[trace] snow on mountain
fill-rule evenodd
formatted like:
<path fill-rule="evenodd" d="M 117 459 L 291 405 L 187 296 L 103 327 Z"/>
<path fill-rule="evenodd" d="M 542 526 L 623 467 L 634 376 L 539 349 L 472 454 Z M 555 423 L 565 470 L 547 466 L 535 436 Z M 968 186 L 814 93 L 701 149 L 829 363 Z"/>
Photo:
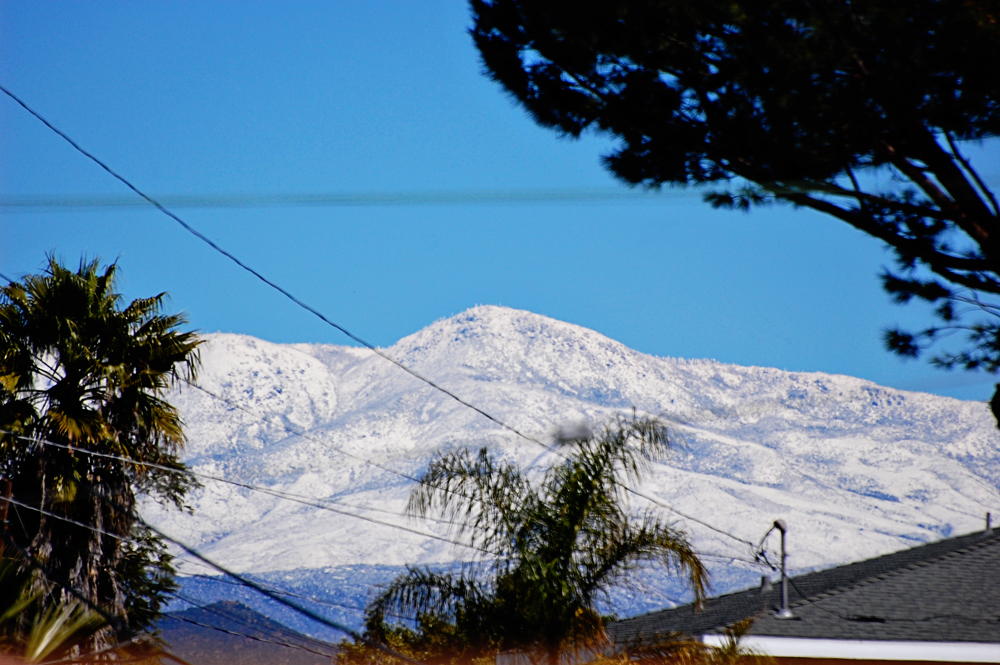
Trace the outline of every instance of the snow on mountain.
<path fill-rule="evenodd" d="M 757 542 L 777 517 L 790 523 L 790 565 L 796 569 L 831 566 L 982 527 L 985 511 L 1000 509 L 1000 435 L 985 404 L 884 388 L 852 377 L 653 357 L 632 350 L 593 331 L 524 311 L 484 305 L 438 322 L 384 350 L 388 355 L 528 435 L 546 441 L 566 423 L 601 423 L 633 408 L 665 418 L 681 446 L 670 460 L 658 465 L 640 488 L 672 507 L 747 541 Z M 545 465 L 551 454 L 435 390 L 368 350 L 326 345 L 279 345 L 240 335 L 216 334 L 203 346 L 199 384 L 236 407 L 188 386 L 175 397 L 189 432 L 186 460 L 195 470 L 330 503 L 337 513 L 210 481 L 192 495 L 193 514 L 174 513 L 151 504 L 144 506 L 147 519 L 223 564 L 258 577 L 323 592 L 323 574 L 355 590 L 346 596 L 325 590 L 343 604 L 364 604 L 357 581 L 378 570 L 383 580 L 405 563 L 444 565 L 473 558 L 476 554 L 424 534 L 446 536 L 443 524 L 409 521 L 401 515 L 413 482 L 436 453 L 465 446 L 489 446 L 525 464 Z M 675 515 L 714 570 L 717 591 L 745 582 L 762 571 L 736 559 L 749 557 L 747 545 Z M 675 582 L 664 592 L 664 575 L 651 572 L 644 587 L 620 596 L 625 611 L 663 604 L 682 590 Z M 407 532 L 377 522 L 405 526 Z M 208 572 L 191 565 L 186 572 Z"/>

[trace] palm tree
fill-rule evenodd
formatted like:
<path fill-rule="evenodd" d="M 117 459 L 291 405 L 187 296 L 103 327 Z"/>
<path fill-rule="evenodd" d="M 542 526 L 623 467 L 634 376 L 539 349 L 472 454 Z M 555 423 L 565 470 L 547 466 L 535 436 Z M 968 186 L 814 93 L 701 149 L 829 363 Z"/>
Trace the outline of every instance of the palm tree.
<path fill-rule="evenodd" d="M 452 574 L 413 568 L 387 586 L 368 608 L 368 632 L 374 636 L 387 630 L 385 618 L 392 615 L 417 616 L 427 625 L 429 617 L 452 627 L 453 644 L 463 648 L 462 660 L 470 654 L 514 650 L 557 665 L 562 653 L 585 653 L 600 649 L 607 641 L 598 605 L 613 586 L 628 582 L 628 575 L 644 563 L 657 562 L 687 576 L 699 603 L 705 593 L 708 574 L 683 533 L 649 509 L 633 519 L 628 508 L 623 488 L 639 481 L 651 463 L 663 459 L 671 448 L 667 430 L 656 420 L 619 417 L 593 434 L 561 442 L 561 460 L 546 471 L 540 482 L 533 483 L 519 466 L 497 459 L 484 448 L 476 453 L 465 450 L 440 456 L 433 460 L 410 499 L 408 511 L 413 517 L 437 513 L 453 526 L 453 535 L 489 554 L 484 559 Z"/>
<path fill-rule="evenodd" d="M 35 663 L 50 659 L 54 655 L 70 654 L 76 646 L 88 636 L 100 628 L 104 621 L 101 616 L 83 606 L 77 601 L 55 605 L 42 606 L 38 593 L 31 593 L 29 576 L 18 566 L 16 561 L 8 559 L 0 563 L 0 658 L 11 655 L 19 663 Z M 6 631 L 7 625 L 15 618 L 30 628 L 26 631 Z"/>
<path fill-rule="evenodd" d="M 184 440 L 180 415 L 163 397 L 177 379 L 195 377 L 199 339 L 194 333 L 176 330 L 186 321 L 180 315 L 161 315 L 165 294 L 133 301 L 125 307 L 115 288 L 116 265 L 100 270 L 97 261 L 82 261 L 77 271 L 68 270 L 50 256 L 44 272 L 0 288 L 0 433 L 0 475 L 12 479 L 14 499 L 51 514 L 12 508 L 18 519 L 10 519 L 10 535 L 57 576 L 136 630 L 147 628 L 158 615 L 164 592 L 171 589 L 173 571 L 165 546 L 135 520 L 137 493 L 182 508 L 185 492 L 195 484 L 176 455 Z M 68 593 L 36 571 L 30 588 L 54 607 L 72 602 Z M 96 648 L 109 644 L 113 636 L 110 626 L 97 633 L 89 646 Z M 113 455 L 132 461 L 104 458 L 86 453 Z M 149 468 L 149 462 L 171 470 Z"/>

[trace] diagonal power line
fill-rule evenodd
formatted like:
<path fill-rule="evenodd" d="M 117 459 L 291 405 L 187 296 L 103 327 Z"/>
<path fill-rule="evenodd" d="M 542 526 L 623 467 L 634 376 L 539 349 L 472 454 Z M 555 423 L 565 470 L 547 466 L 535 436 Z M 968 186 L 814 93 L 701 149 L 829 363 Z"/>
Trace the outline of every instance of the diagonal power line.
<path fill-rule="evenodd" d="M 4 86 L 0 84 L 0 90 L 6 94 L 28 112 L 65 140 L 73 147 L 158 210 L 172 219 L 197 238 L 250 274 L 294 303 L 312 314 L 328 325 L 419 380 L 500 426 L 523 438 L 533 441 L 553 451 L 552 447 L 527 435 L 476 406 L 396 360 L 367 341 L 327 317 L 322 313 L 245 263 L 233 254 L 223 248 L 153 198 L 142 191 L 96 156 L 86 150 L 65 133 L 56 127 Z"/>
<path fill-rule="evenodd" d="M 191 547 L 150 525 L 139 517 L 135 516 L 138 522 L 164 540 L 175 545 L 196 559 L 270 599 L 299 613 L 321 624 L 346 634 L 357 641 L 362 642 L 410 665 L 426 665 L 386 646 L 363 636 L 345 625 L 327 618 L 303 606 L 284 598 L 249 579 L 235 573 L 210 560 Z M 64 589 L 102 617 L 115 629 L 116 633 L 133 634 L 121 618 L 111 614 L 91 600 L 84 594 L 64 580 L 55 575 L 40 561 L 24 549 L 5 530 L 0 532 L 0 538 L 26 559 L 30 566 L 39 570 L 48 579 Z M 162 651 L 162 655 L 183 665 L 189 664 L 166 651 Z M 74 522 L 90 530 L 99 531 L 93 527 Z M 120 540 L 127 540 L 121 537 L 112 536 Z"/>
<path fill-rule="evenodd" d="M 117 635 L 123 635 L 128 637 L 130 642 L 137 639 L 144 639 L 129 628 L 122 618 L 110 613 L 66 580 L 55 574 L 44 564 L 28 551 L 19 545 L 5 528 L 0 533 L 0 538 L 16 552 L 22 556 L 29 567 L 36 569 L 49 581 L 63 589 L 105 620 L 110 625 Z M 181 665 L 191 665 L 160 646 L 159 651 L 162 656 Z"/>
<path fill-rule="evenodd" d="M 47 127 L 66 141 L 74 148 L 161 212 L 179 224 L 187 231 L 219 253 L 298 306 L 403 371 L 499 426 L 528 441 L 536 444 L 560 456 L 565 457 L 559 450 L 523 432 L 462 398 L 458 395 L 412 369 L 334 321 L 281 286 L 275 283 L 203 234 L 149 195 L 144 192 L 97 157 L 85 149 L 64 132 L 56 127 L 0 83 L 0 90 Z M 680 512 L 657 498 L 622 484 L 626 491 L 671 511 L 684 518 L 697 523 L 713 531 L 750 547 L 754 545 L 751 541 L 734 535 L 697 518 Z"/>
<path fill-rule="evenodd" d="M 410 527 L 385 521 L 339 509 L 328 504 L 340 503 L 254 485 L 209 474 L 187 470 L 186 472 L 193 476 L 265 494 L 277 498 L 312 507 L 379 525 L 401 530 L 425 538 L 429 538 L 486 554 L 495 554 L 487 550 L 431 533 L 424 532 Z M 142 462 L 130 458 L 73 447 L 43 439 L 26 437 L 0 428 L 0 432 L 39 445 L 64 449 L 94 457 L 114 460 L 176 474 L 183 473 L 180 469 L 148 462 Z M 86 528 L 92 528 L 85 524 L 9 499 L 10 503 Z M 371 510 L 370 508 L 361 506 L 348 506 L 360 510 Z M 94 530 L 109 536 L 114 536 L 94 528 Z"/>
<path fill-rule="evenodd" d="M 180 548 L 196 559 L 201 561 L 223 574 L 258 592 L 262 595 L 303 615 L 321 624 L 339 631 L 348 635 L 357 641 L 362 642 L 387 654 L 411 665 L 424 665 L 424 664 L 396 651 L 385 645 L 368 638 L 340 623 L 329 619 L 299 604 L 285 598 L 280 595 L 249 579 L 237 574 L 210 560 L 193 548 L 155 528 L 138 518 L 144 525 L 156 535 Z"/>
<path fill-rule="evenodd" d="M 299 604 L 284 598 L 280 592 L 273 591 L 218 564 L 207 558 L 192 547 L 154 527 L 137 515 L 133 514 L 136 521 L 165 541 L 178 547 L 189 555 L 241 584 L 254 590 L 268 598 L 301 614 L 321 624 L 346 634 L 354 639 L 386 653 L 411 665 L 426 665 L 362 635 L 340 623 L 327 618 Z M 119 633 L 133 634 L 121 618 L 111 614 L 96 604 L 80 591 L 55 575 L 42 563 L 20 546 L 6 530 L 1 530 L 0 538 L 26 559 L 29 565 L 40 570 L 46 577 L 66 590 L 100 615 Z M 11 498 L 11 502 L 124 542 L 135 543 L 131 539 L 106 532 L 95 527 L 53 514 L 43 510 L 17 502 Z M 163 654 L 183 665 L 189 664 L 172 656 L 168 651 Z"/>

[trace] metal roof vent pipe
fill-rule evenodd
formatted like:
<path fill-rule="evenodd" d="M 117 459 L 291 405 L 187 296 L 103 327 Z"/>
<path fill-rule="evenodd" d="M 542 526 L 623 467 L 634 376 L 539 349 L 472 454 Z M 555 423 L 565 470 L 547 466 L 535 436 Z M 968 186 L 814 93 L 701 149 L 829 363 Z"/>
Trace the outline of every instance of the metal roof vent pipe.
<path fill-rule="evenodd" d="M 990 535 L 992 532 L 992 516 L 990 512 L 986 512 L 986 527 L 985 531 L 986 535 Z"/>
<path fill-rule="evenodd" d="M 762 575 L 761 580 L 760 593 L 763 594 L 771 591 L 773 587 L 771 579 L 769 575 Z"/>
<path fill-rule="evenodd" d="M 787 554 L 786 545 L 787 525 L 783 520 L 779 519 L 774 522 L 774 527 L 780 531 L 781 537 L 781 608 L 775 613 L 775 617 L 779 619 L 787 619 L 794 618 L 788 606 L 788 580 L 786 570 L 786 564 Z"/>

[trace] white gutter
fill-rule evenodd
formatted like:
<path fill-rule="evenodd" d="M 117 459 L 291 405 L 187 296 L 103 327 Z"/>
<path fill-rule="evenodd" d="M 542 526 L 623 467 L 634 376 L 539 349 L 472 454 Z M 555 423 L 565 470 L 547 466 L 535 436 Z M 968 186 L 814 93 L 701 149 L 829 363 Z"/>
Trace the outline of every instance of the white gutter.
<path fill-rule="evenodd" d="M 758 650 L 774 657 L 830 658 L 898 661 L 925 661 L 991 663 L 1000 663 L 1000 643 L 942 642 L 845 640 L 756 636 L 741 638 L 740 645 Z M 726 637 L 722 635 L 707 634 L 702 636 L 702 641 L 707 645 L 720 646 L 726 642 Z"/>

